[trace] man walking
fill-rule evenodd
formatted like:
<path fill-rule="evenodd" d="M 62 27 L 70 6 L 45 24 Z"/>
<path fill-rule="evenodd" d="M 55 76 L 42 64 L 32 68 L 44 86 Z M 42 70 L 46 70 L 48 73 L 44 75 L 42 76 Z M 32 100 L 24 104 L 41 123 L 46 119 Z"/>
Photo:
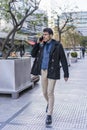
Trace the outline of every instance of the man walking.
<path fill-rule="evenodd" d="M 85 47 L 83 45 L 81 49 L 82 49 L 82 56 L 84 59 L 85 55 Z"/>
<path fill-rule="evenodd" d="M 64 51 L 64 50 L 61 43 L 56 41 L 57 40 L 52 39 L 53 35 L 53 32 L 51 28 L 45 28 L 43 31 L 43 44 L 42 41 L 40 45 L 40 43 L 35 44 L 35 46 L 33 48 L 32 53 L 32 57 L 36 57 L 35 62 L 33 65 L 31 72 L 32 74 L 41 75 L 42 87 L 44 98 L 46 99 L 47 105 L 46 109 L 47 115 L 46 120 L 46 124 L 49 125 L 52 123 L 52 118 L 54 103 L 54 92 L 55 84 L 57 79 L 60 79 L 60 61 L 64 72 L 64 77 L 65 81 L 67 81 L 69 76 L 68 67 L 67 61 L 66 58 Z"/>

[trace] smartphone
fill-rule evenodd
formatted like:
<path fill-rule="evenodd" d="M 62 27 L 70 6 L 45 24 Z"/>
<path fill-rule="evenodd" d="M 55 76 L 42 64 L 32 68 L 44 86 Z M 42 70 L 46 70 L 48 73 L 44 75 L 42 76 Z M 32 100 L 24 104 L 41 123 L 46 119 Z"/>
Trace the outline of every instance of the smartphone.
<path fill-rule="evenodd" d="M 43 37 L 42 35 L 39 39 L 40 43 L 41 42 L 43 41 Z"/>

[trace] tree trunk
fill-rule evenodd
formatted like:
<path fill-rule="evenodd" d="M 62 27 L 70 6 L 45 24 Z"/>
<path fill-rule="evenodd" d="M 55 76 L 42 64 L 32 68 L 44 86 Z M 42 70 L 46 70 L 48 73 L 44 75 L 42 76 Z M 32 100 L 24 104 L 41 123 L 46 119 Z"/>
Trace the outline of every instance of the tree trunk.
<path fill-rule="evenodd" d="M 59 32 L 58 36 L 59 38 L 60 43 L 61 41 L 61 32 Z"/>
<path fill-rule="evenodd" d="M 10 53 L 14 48 L 15 47 L 14 42 L 14 38 L 17 31 L 18 26 L 15 26 L 10 32 L 7 36 L 7 38 L 5 40 L 4 44 L 2 46 L 3 58 L 6 59 L 7 59 L 10 54 Z M 6 53 L 6 48 L 8 51 Z M 11 47 L 9 47 L 10 44 Z M 11 42 L 10 40 L 11 38 Z M 9 43 L 10 42 L 12 43 Z"/>

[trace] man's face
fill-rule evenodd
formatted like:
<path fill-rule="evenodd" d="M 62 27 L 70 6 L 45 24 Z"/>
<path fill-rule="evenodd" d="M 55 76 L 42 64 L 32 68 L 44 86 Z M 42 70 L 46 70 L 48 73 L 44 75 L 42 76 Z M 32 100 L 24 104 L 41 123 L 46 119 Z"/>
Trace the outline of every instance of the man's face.
<path fill-rule="evenodd" d="M 47 32 L 43 32 L 43 41 L 46 42 L 52 39 L 52 33 L 51 35 Z"/>

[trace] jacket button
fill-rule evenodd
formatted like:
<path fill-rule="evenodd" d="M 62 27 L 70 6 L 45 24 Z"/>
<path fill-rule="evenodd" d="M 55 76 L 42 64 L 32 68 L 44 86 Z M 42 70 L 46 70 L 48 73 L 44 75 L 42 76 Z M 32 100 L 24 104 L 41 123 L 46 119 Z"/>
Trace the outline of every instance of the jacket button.
<path fill-rule="evenodd" d="M 53 67 L 50 68 L 53 69 Z"/>

